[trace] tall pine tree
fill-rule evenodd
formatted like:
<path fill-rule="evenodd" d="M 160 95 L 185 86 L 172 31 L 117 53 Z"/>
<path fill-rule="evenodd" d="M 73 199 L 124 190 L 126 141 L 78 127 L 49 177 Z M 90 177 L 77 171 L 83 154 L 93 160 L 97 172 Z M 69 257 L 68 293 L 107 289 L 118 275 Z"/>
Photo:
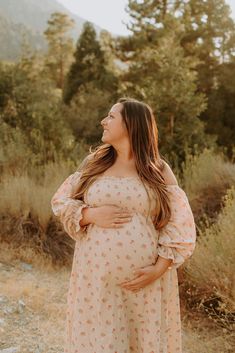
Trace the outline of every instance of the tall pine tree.
<path fill-rule="evenodd" d="M 83 30 L 77 43 L 76 50 L 74 54 L 75 61 L 73 62 L 67 75 L 66 82 L 63 93 L 63 99 L 64 103 L 69 104 L 73 97 L 78 91 L 80 87 L 92 82 L 96 88 L 109 90 L 111 86 L 115 85 L 115 80 L 113 74 L 107 70 L 104 52 L 102 50 L 99 42 L 96 37 L 96 33 L 92 24 L 87 21 L 84 25 Z"/>
<path fill-rule="evenodd" d="M 197 56 L 200 60 L 200 64 L 197 68 L 198 76 L 198 90 L 206 94 L 208 99 L 208 108 L 200 115 L 200 119 L 206 123 L 206 132 L 212 134 L 217 135 L 217 141 L 220 146 L 226 146 L 228 155 L 232 158 L 234 145 L 235 129 L 234 121 L 235 111 L 235 95 L 234 82 L 233 78 L 235 74 L 234 58 L 235 50 L 235 24 L 231 16 L 231 10 L 224 0 L 211 0 L 207 1 L 197 0 L 190 0 L 188 4 L 182 9 L 183 17 L 186 28 L 185 34 L 181 43 L 184 49 L 186 54 Z"/>
<path fill-rule="evenodd" d="M 133 34 L 128 38 L 120 38 L 118 45 L 118 52 L 128 65 L 128 70 L 123 73 L 122 78 L 121 91 L 125 94 L 131 95 L 148 102 L 153 107 L 157 120 L 160 132 L 160 146 L 163 153 L 170 155 L 173 160 L 178 156 L 181 161 L 184 157 L 184 152 L 187 147 L 193 148 L 196 145 L 205 146 L 209 142 L 205 140 L 203 123 L 199 120 L 198 116 L 206 107 L 206 99 L 205 95 L 197 91 L 197 75 L 196 68 L 199 63 L 198 59 L 192 56 L 185 56 L 184 51 L 181 45 L 181 40 L 184 34 L 184 27 L 179 18 L 174 17 L 171 12 L 167 12 L 165 7 L 157 7 L 154 11 L 153 2 L 148 1 L 140 3 L 131 1 L 131 9 L 130 14 L 132 15 L 134 10 L 135 21 L 132 21 L 132 26 Z M 151 21 L 146 17 L 152 16 Z M 156 23 L 159 19 L 160 23 Z"/>
<path fill-rule="evenodd" d="M 58 12 L 54 12 L 48 22 L 48 27 L 44 33 L 48 42 L 48 53 L 46 57 L 46 66 L 51 78 L 56 82 L 56 87 L 61 89 L 64 84 L 64 78 L 69 66 L 71 62 L 71 58 L 73 49 L 73 42 L 69 35 L 69 30 L 74 26 L 74 21 L 65 14 Z"/>

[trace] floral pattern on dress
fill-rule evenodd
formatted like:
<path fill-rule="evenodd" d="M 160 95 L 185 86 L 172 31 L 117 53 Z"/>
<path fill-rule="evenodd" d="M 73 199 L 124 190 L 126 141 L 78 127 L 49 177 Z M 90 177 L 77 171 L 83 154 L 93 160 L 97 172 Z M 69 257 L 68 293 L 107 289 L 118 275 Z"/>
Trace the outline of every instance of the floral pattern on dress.
<path fill-rule="evenodd" d="M 84 202 L 71 199 L 72 191 L 77 187 L 81 174 L 77 171 L 64 181 L 52 198 L 51 203 L 53 212 L 59 219 L 68 235 L 76 241 L 67 299 L 66 323 L 64 353 L 182 353 L 180 312 L 177 269 L 183 262 L 191 256 L 195 248 L 196 236 L 195 224 L 190 206 L 185 192 L 177 185 L 168 185 L 172 214 L 170 221 L 159 232 L 155 229 L 151 217 L 147 218 L 148 210 L 154 211 L 156 201 L 152 192 L 150 203 L 147 194 L 146 189 L 140 179 L 133 177 L 118 177 L 100 176 L 89 188 L 84 197 Z M 134 215 L 131 221 L 125 224 L 123 228 L 103 228 L 91 223 L 86 227 L 81 227 L 79 223 L 82 217 L 82 208 L 89 205 L 95 207 L 108 204 L 117 205 L 132 211 Z M 136 293 L 118 286 L 122 281 L 134 279 L 132 270 L 155 263 L 158 256 L 173 259 L 173 265 L 159 278 Z"/>

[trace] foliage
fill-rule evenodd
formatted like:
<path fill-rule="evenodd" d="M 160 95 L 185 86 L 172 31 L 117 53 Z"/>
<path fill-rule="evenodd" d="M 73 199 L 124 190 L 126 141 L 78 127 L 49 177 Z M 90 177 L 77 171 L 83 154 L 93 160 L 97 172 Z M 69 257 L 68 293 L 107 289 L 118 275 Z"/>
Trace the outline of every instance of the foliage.
<path fill-rule="evenodd" d="M 208 101 L 208 106 L 201 116 L 201 118 L 205 123 L 205 131 L 209 134 L 218 135 L 217 140 L 218 145 L 226 147 L 228 156 L 233 159 L 233 152 L 235 137 L 235 118 L 234 120 L 235 108 L 235 62 L 230 62 L 228 63 L 224 63 L 219 66 L 215 77 L 216 79 L 216 85 L 211 91 Z"/>
<path fill-rule="evenodd" d="M 60 99 L 57 92 L 53 87 L 49 80 L 40 76 L 40 74 L 33 76 L 19 64 L 2 70 L 4 79 L 0 87 L 0 117 L 2 128 L 1 133 L 2 137 L 1 142 L 2 151 L 5 153 L 1 160 L 3 168 L 13 164 L 16 156 L 23 152 L 16 165 L 20 165 L 20 159 L 25 158 L 25 163 L 39 165 L 65 157 L 74 146 L 74 139 L 72 134 L 62 116 L 59 103 Z M 14 157 L 13 149 L 13 142 L 18 146 L 17 152 Z"/>
<path fill-rule="evenodd" d="M 235 166 L 228 161 L 224 153 L 223 153 L 217 149 L 204 149 L 203 152 L 198 152 L 194 154 L 186 153 L 186 158 L 182 166 L 181 182 L 186 193 L 189 197 L 197 224 L 206 218 L 206 222 L 214 223 L 217 217 L 217 216 L 221 209 L 222 205 L 222 198 L 225 196 L 228 189 L 235 185 Z"/>
<path fill-rule="evenodd" d="M 63 88 L 64 82 L 64 78 L 70 64 L 73 50 L 73 40 L 68 35 L 68 33 L 74 25 L 74 21 L 67 16 L 65 13 L 56 12 L 52 13 L 51 17 L 48 21 L 48 27 L 44 33 L 48 43 L 48 51 L 45 64 L 52 79 L 55 80 L 56 86 L 58 88 Z"/>
<path fill-rule="evenodd" d="M 45 52 L 46 47 L 45 42 L 41 34 L 36 32 L 32 32 L 24 23 L 16 23 L 12 22 L 6 17 L 1 13 L 0 16 L 0 45 L 1 49 L 0 54 L 0 60 L 6 61 L 15 62 L 20 59 L 21 53 L 22 43 L 25 39 L 29 44 L 32 50 L 36 51 L 36 50 Z"/>
<path fill-rule="evenodd" d="M 226 73 L 231 72 L 235 45 L 235 28 L 234 21 L 230 18 L 229 8 L 223 0 L 214 0 L 207 2 L 199 0 L 163 2 L 129 0 L 128 9 L 131 20 L 128 27 L 132 32 L 131 36 L 118 38 L 116 47 L 118 57 L 129 66 L 121 79 L 121 86 L 125 92 L 149 101 L 154 107 L 160 104 L 160 110 L 156 110 L 159 117 L 159 127 L 169 122 L 168 131 L 172 130 L 172 126 L 177 119 L 180 124 L 176 140 L 184 130 L 185 136 L 174 143 L 165 129 L 163 131 L 164 141 L 162 141 L 163 151 L 169 155 L 175 150 L 176 155 L 181 155 L 180 162 L 184 159 L 183 151 L 186 146 L 192 148 L 195 143 L 203 148 L 212 144 L 217 134 L 219 145 L 228 147 L 228 152 L 231 158 L 234 144 L 233 132 L 234 128 L 233 120 L 234 112 L 233 104 L 234 98 L 233 92 L 225 86 L 230 80 L 226 77 Z M 182 100 L 185 93 L 185 108 L 182 112 L 178 108 L 178 99 Z M 192 132 L 195 125 L 195 135 L 191 138 L 188 126 L 192 126 Z M 212 141 L 203 132 L 205 123 L 207 132 L 212 136 Z M 172 85 L 176 93 L 172 95 Z M 164 55 L 159 55 L 161 48 Z M 166 138 L 167 147 L 163 146 Z M 163 105 L 165 96 L 167 104 Z M 176 158 L 173 152 L 172 159 Z M 176 119 L 177 112 L 180 117 Z M 187 114 L 185 120 L 185 109 Z"/>
<path fill-rule="evenodd" d="M 67 121 L 74 135 L 77 142 L 80 142 L 83 138 L 88 145 L 93 144 L 98 144 L 101 138 L 102 134 L 102 129 L 100 123 L 102 119 L 107 113 L 110 107 L 113 103 L 113 95 L 107 91 L 98 89 L 94 83 L 91 82 L 85 85 L 84 85 L 79 88 L 77 94 L 73 98 L 69 106 L 64 105 L 63 110 L 63 114 L 67 117 Z"/>
<path fill-rule="evenodd" d="M 207 302 L 211 303 L 211 308 L 206 310 L 218 320 L 219 319 L 221 324 L 226 327 L 232 329 L 232 313 L 234 313 L 234 279 L 234 274 L 235 270 L 234 265 L 234 238 L 235 220 L 234 216 L 235 210 L 235 189 L 234 185 L 227 193 L 224 199 L 224 206 L 218 217 L 217 221 L 208 227 L 200 229 L 196 247 L 194 254 L 187 266 L 187 273 L 191 283 L 197 285 L 197 292 L 200 293 L 202 307 L 207 308 Z"/>
<path fill-rule="evenodd" d="M 198 60 L 191 56 L 184 57 L 184 52 L 180 44 L 180 40 L 182 35 L 182 27 L 178 21 L 169 16 L 165 20 L 165 27 L 156 45 L 144 43 L 135 54 L 135 58 L 131 60 L 128 71 L 123 74 L 122 79 L 121 90 L 126 94 L 131 95 L 148 102 L 153 108 L 156 116 L 160 134 L 160 146 L 163 154 L 168 154 L 172 160 L 177 154 L 181 161 L 185 159 L 184 152 L 186 147 L 191 148 L 195 145 L 201 146 L 201 150 L 212 142 L 205 138 L 203 122 L 198 118 L 200 114 L 206 107 L 206 96 L 197 91 L 197 75 L 196 68 L 198 64 Z M 135 41 L 139 41 L 139 33 Z"/>
<path fill-rule="evenodd" d="M 104 53 L 101 48 L 100 44 L 96 37 L 96 33 L 91 23 L 87 22 L 84 25 L 82 33 L 78 40 L 74 57 L 75 60 L 72 64 L 68 73 L 65 86 L 63 93 L 63 101 L 67 104 L 69 104 L 73 97 L 77 92 L 80 87 L 87 84 L 92 82 L 96 88 L 111 91 L 116 91 L 115 87 L 117 83 L 114 74 L 106 68 L 106 62 Z"/>

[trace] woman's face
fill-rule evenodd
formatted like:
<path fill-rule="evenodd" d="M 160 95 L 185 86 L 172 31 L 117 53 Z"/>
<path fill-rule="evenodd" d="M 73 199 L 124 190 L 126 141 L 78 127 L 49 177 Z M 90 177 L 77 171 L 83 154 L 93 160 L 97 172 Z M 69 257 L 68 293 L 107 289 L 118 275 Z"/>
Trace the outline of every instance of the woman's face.
<path fill-rule="evenodd" d="M 105 143 L 108 143 L 115 146 L 123 142 L 124 139 L 128 138 L 128 133 L 124 122 L 121 114 L 122 104 L 120 103 L 115 103 L 117 104 L 113 105 L 107 116 L 101 122 L 101 124 L 104 130 L 103 133 L 101 140 Z"/>

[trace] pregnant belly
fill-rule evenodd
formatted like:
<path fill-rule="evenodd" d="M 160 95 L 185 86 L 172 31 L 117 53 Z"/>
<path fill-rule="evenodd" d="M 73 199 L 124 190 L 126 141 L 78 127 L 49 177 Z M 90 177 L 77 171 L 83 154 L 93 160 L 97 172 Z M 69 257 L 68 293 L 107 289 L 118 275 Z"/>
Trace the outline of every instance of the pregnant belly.
<path fill-rule="evenodd" d="M 82 252 L 80 252 L 80 256 L 86 255 L 88 260 L 85 266 L 91 266 L 96 276 L 102 276 L 102 280 L 113 283 L 114 284 L 124 280 L 128 280 L 134 277 L 132 271 L 138 268 L 150 265 L 156 261 L 157 253 L 157 243 L 156 234 L 151 226 L 145 222 L 145 218 L 141 215 L 136 213 L 133 217 L 131 222 L 125 223 L 123 228 L 116 229 L 114 228 L 102 228 L 92 225 L 89 228 L 87 235 L 82 245 Z"/>

